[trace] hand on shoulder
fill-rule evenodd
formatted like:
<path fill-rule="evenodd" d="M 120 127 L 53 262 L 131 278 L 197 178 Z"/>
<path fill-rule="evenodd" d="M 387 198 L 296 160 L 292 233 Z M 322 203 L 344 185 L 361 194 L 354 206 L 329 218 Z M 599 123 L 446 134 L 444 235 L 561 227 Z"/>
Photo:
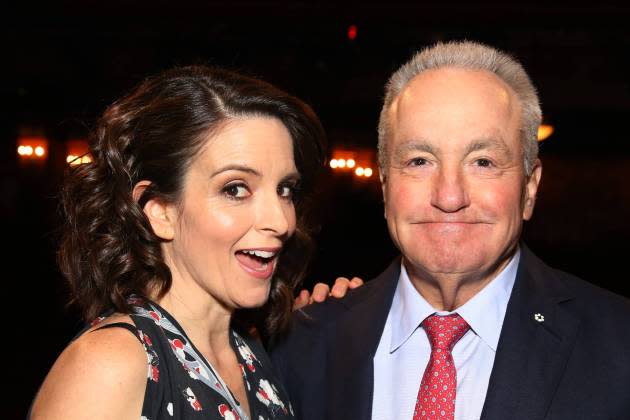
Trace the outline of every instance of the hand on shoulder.
<path fill-rule="evenodd" d="M 308 290 L 302 290 L 296 298 L 294 302 L 294 310 L 299 309 L 309 304 L 316 303 L 322 303 L 330 296 L 337 298 L 343 298 L 349 290 L 355 289 L 362 286 L 364 283 L 362 279 L 354 276 L 351 280 L 344 277 L 338 277 L 335 282 L 332 289 L 325 283 L 317 283 L 310 294 Z"/>
<path fill-rule="evenodd" d="M 147 378 L 147 356 L 139 340 L 129 331 L 122 328 L 109 328 L 100 330 L 91 329 L 69 345 L 61 354 L 48 374 L 34 402 L 31 420 L 41 419 L 122 419 L 129 418 L 138 419 L 141 413 Z M 109 324 L 109 320 L 99 325 Z"/>

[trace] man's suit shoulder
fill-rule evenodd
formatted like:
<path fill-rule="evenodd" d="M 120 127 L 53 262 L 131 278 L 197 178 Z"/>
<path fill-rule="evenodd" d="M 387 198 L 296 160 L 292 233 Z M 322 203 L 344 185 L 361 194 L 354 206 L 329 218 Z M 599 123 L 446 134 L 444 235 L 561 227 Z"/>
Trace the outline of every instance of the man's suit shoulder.
<path fill-rule="evenodd" d="M 566 302 L 565 307 L 571 308 L 572 312 L 579 313 L 581 318 L 605 319 L 613 321 L 626 322 L 630 322 L 630 299 L 624 297 L 602 288 L 571 274 L 558 270 L 553 269 L 554 273 L 566 286 L 575 298 Z"/>
<path fill-rule="evenodd" d="M 531 287 L 543 295 L 570 309 L 577 314 L 588 315 L 595 313 L 606 314 L 627 319 L 630 315 L 630 300 L 593 284 L 592 282 L 586 281 L 572 274 L 550 267 L 524 246 L 521 257 L 522 267 L 522 273 Z"/>

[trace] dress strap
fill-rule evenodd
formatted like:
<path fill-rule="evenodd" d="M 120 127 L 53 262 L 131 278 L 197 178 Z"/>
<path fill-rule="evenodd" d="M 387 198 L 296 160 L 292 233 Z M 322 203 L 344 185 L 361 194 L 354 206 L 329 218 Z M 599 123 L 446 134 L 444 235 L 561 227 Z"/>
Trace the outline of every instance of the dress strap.
<path fill-rule="evenodd" d="M 140 343 L 144 345 L 139 335 L 138 330 L 135 326 L 129 324 L 124 322 L 117 322 L 109 324 L 97 328 L 91 331 L 92 332 L 104 329 L 113 328 L 122 328 L 127 330 L 131 332 L 140 342 Z"/>

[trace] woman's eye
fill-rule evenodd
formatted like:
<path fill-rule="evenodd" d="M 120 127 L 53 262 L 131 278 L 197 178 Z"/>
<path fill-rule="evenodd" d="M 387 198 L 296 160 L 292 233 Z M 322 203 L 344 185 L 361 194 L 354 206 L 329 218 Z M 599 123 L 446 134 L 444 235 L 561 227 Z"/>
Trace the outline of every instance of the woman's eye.
<path fill-rule="evenodd" d="M 296 202 L 299 198 L 299 191 L 300 193 L 299 183 L 297 184 L 289 183 L 291 184 L 282 184 L 278 186 L 277 191 L 278 195 L 283 198 Z"/>
<path fill-rule="evenodd" d="M 250 195 L 250 192 L 244 184 L 233 184 L 225 186 L 222 190 L 224 194 L 230 198 L 235 199 L 241 199 L 246 197 Z"/>
<path fill-rule="evenodd" d="M 292 190 L 290 187 L 286 186 L 280 186 L 278 191 L 280 196 L 285 198 L 289 198 L 292 194 Z"/>
<path fill-rule="evenodd" d="M 278 195 L 281 197 L 290 199 L 293 197 L 294 193 L 294 187 L 289 185 L 280 185 L 278 188 Z"/>

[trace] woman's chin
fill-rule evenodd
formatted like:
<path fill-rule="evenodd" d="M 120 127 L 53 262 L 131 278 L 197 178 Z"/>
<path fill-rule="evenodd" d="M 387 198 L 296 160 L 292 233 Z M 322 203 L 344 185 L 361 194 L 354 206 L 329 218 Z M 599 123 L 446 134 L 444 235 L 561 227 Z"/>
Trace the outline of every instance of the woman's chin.
<path fill-rule="evenodd" d="M 253 293 L 247 296 L 243 296 L 236 300 L 236 308 L 241 309 L 254 309 L 259 308 L 265 305 L 269 298 L 269 290 L 267 290 L 266 293 Z"/>

